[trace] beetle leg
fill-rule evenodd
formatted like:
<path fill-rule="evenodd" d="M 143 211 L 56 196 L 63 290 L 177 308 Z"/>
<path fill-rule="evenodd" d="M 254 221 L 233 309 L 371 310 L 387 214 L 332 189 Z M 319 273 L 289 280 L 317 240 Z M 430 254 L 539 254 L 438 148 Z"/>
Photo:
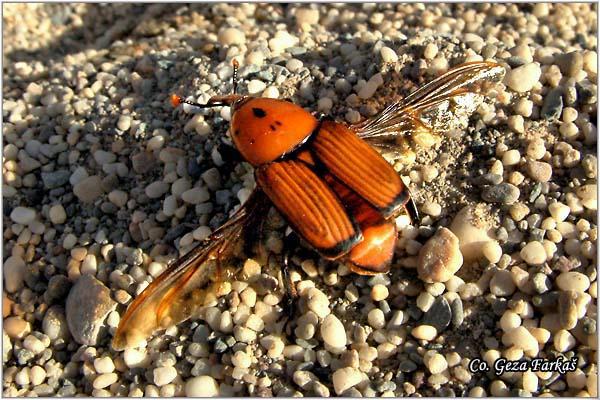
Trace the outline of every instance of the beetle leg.
<path fill-rule="evenodd" d="M 289 259 L 292 252 L 292 248 L 293 243 L 299 243 L 293 232 L 284 238 L 284 248 L 282 274 L 284 291 L 283 311 L 287 319 L 286 326 L 295 314 L 296 302 L 298 298 L 298 294 L 294 282 L 291 280 L 289 263 Z"/>

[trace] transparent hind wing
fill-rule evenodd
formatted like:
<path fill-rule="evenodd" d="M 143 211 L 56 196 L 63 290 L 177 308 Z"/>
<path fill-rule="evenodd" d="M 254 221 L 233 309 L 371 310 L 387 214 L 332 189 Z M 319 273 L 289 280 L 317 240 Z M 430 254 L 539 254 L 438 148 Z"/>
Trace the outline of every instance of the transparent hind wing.
<path fill-rule="evenodd" d="M 112 344 L 115 351 L 137 346 L 156 331 L 175 325 L 189 318 L 204 302 L 207 297 L 214 294 L 219 287 L 220 281 L 219 264 L 227 257 L 237 240 L 261 213 L 267 203 L 264 195 L 260 190 L 256 189 L 247 201 L 228 221 L 205 240 L 172 264 L 155 280 L 130 304 L 115 333 Z"/>
<path fill-rule="evenodd" d="M 402 147 L 406 141 L 399 138 L 410 138 L 418 144 L 424 146 L 429 146 L 439 139 L 439 133 L 464 127 L 469 115 L 473 113 L 483 100 L 486 87 L 490 84 L 500 81 L 504 75 L 505 71 L 503 67 L 493 62 L 470 62 L 456 66 L 444 74 L 418 89 L 403 99 L 392 104 L 373 117 L 351 127 L 359 137 L 377 146 L 386 147 L 395 141 Z"/>

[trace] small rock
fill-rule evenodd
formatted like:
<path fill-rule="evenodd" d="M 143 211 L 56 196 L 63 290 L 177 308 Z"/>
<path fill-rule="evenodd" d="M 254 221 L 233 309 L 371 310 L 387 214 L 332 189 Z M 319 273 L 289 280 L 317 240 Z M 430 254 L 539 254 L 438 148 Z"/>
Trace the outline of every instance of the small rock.
<path fill-rule="evenodd" d="M 3 329 L 6 333 L 11 339 L 21 339 L 31 332 L 31 325 L 26 321 L 20 317 L 14 317 L 4 318 L 3 325 Z"/>
<path fill-rule="evenodd" d="M 431 307 L 424 315 L 420 323 L 424 325 L 430 325 L 436 328 L 437 332 L 441 332 L 445 330 L 448 325 L 449 325 L 452 318 L 452 312 L 450 306 L 448 302 L 443 296 L 438 296 Z"/>
<path fill-rule="evenodd" d="M 55 224 L 63 224 L 66 220 L 67 217 L 66 212 L 62 204 L 55 204 L 50 208 L 49 213 L 49 217 L 52 223 Z"/>
<path fill-rule="evenodd" d="M 26 268 L 24 260 L 19 256 L 15 255 L 9 257 L 5 260 L 3 265 L 4 285 L 4 290 L 9 293 L 15 293 L 23 287 L 25 278 Z"/>
<path fill-rule="evenodd" d="M 346 331 L 341 321 L 333 314 L 328 314 L 325 318 L 321 324 L 320 331 L 322 337 L 325 343 L 330 346 L 334 348 L 338 348 L 345 347 L 347 342 L 346 339 Z"/>
<path fill-rule="evenodd" d="M 541 265 L 546 261 L 547 255 L 542 243 L 536 241 L 532 241 L 525 246 L 521 249 L 520 254 L 522 259 L 528 264 L 534 266 Z"/>
<path fill-rule="evenodd" d="M 556 279 L 556 283 L 559 288 L 566 291 L 571 290 L 583 293 L 589 288 L 590 284 L 590 279 L 585 275 L 581 273 L 573 271 L 568 271 L 560 274 Z"/>
<path fill-rule="evenodd" d="M 492 239 L 488 233 L 491 230 L 484 218 L 486 211 L 485 206 L 479 205 L 475 207 L 467 206 L 460 210 L 450 225 L 450 230 L 458 237 L 460 245 L 460 250 L 465 260 L 474 260 L 483 256 L 482 248 L 484 244 Z"/>
<path fill-rule="evenodd" d="M 549 163 L 539 161 L 529 160 L 527 163 L 527 171 L 530 177 L 534 180 L 538 182 L 548 182 L 552 175 L 552 167 Z"/>
<path fill-rule="evenodd" d="M 553 121 L 557 120 L 560 116 L 562 112 L 563 106 L 562 89 L 558 88 L 555 88 L 548 93 L 545 97 L 543 105 L 540 114 L 541 117 L 549 121 Z"/>
<path fill-rule="evenodd" d="M 34 221 L 36 215 L 36 211 L 31 208 L 23 207 L 15 207 L 12 211 L 10 215 L 11 220 L 16 223 L 23 225 L 27 225 Z"/>
<path fill-rule="evenodd" d="M 398 57 L 395 51 L 392 49 L 388 47 L 385 46 L 380 49 L 380 54 L 382 58 L 383 62 L 390 63 L 398 61 Z"/>
<path fill-rule="evenodd" d="M 246 38 L 244 32 L 236 28 L 227 28 L 218 33 L 218 37 L 219 43 L 225 46 L 245 44 Z"/>
<path fill-rule="evenodd" d="M 69 170 L 56 170 L 58 171 L 46 172 L 42 172 L 41 176 L 43 181 L 45 189 L 53 189 L 64 186 L 69 180 L 71 173 Z"/>
<path fill-rule="evenodd" d="M 153 378 L 154 384 L 160 387 L 170 383 L 177 377 L 177 370 L 172 366 L 166 366 L 162 367 L 158 367 L 153 370 Z"/>
<path fill-rule="evenodd" d="M 459 240 L 452 232 L 446 228 L 441 228 L 438 232 L 423 245 L 419 252 L 417 269 L 420 279 L 428 283 L 439 282 L 444 282 L 450 279 L 460 268 L 463 262 L 463 257 L 459 248 Z"/>
<path fill-rule="evenodd" d="M 534 85 L 538 82 L 541 76 L 541 69 L 539 64 L 535 63 L 529 63 L 513 69 L 507 72 L 504 79 L 504 83 L 512 90 L 521 93 L 526 92 L 532 89 Z"/>
<path fill-rule="evenodd" d="M 219 396 L 220 392 L 219 385 L 215 379 L 208 375 L 204 375 L 190 378 L 185 384 L 185 395 L 188 397 L 214 397 Z"/>
<path fill-rule="evenodd" d="M 555 56 L 556 63 L 559 67 L 562 73 L 567 76 L 571 77 L 575 77 L 583 68 L 583 55 L 579 52 L 576 51 L 565 54 L 561 54 Z"/>
<path fill-rule="evenodd" d="M 154 199 L 162 197 L 165 193 L 169 190 L 170 186 L 167 182 L 161 181 L 155 181 L 147 186 L 145 189 L 145 193 L 149 198 Z"/>
<path fill-rule="evenodd" d="M 100 331 L 108 314 L 116 308 L 117 303 L 112 300 L 110 295 L 110 291 L 106 286 L 91 275 L 86 274 L 80 277 L 70 291 L 66 301 L 66 314 L 68 326 L 73 337 L 78 343 L 93 346 L 97 344 L 99 337 Z"/>
<path fill-rule="evenodd" d="M 81 202 L 86 203 L 91 203 L 95 201 L 98 197 L 102 195 L 104 191 L 102 185 L 102 180 L 99 175 L 94 175 L 86 178 L 82 180 L 73 187 L 73 192 Z"/>
<path fill-rule="evenodd" d="M 501 184 L 484 188 L 482 195 L 482 197 L 485 201 L 490 202 L 504 204 L 508 205 L 513 203 L 517 201 L 520 195 L 519 189 L 515 186 L 509 183 L 501 183 Z"/>
<path fill-rule="evenodd" d="M 437 332 L 436 328 L 430 325 L 420 325 L 412 329 L 411 334 L 414 337 L 421 340 L 431 341 L 432 340 L 437 336 Z"/>
<path fill-rule="evenodd" d="M 504 270 L 497 270 L 494 274 L 490 281 L 490 292 L 496 296 L 501 297 L 506 297 L 511 295 L 515 291 L 516 287 L 511 274 L 510 271 Z"/>
<path fill-rule="evenodd" d="M 335 392 L 339 395 L 349 389 L 353 387 L 362 381 L 362 374 L 357 369 L 349 367 L 345 367 L 337 370 L 333 373 L 332 380 Z"/>

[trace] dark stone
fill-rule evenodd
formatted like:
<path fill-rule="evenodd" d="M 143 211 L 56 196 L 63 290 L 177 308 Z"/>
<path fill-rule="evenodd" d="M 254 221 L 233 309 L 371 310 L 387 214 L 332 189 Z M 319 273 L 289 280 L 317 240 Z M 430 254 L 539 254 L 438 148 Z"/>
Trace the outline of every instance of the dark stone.
<path fill-rule="evenodd" d="M 45 188 L 50 189 L 54 189 L 62 186 L 66 184 L 69 180 L 71 173 L 67 170 L 60 170 L 52 172 L 42 172 L 41 175 L 43 183 Z"/>
<path fill-rule="evenodd" d="M 488 202 L 504 204 L 511 204 L 518 200 L 520 193 L 519 189 L 515 186 L 509 183 L 500 183 L 502 184 L 485 187 L 482 194 L 483 199 Z"/>
<path fill-rule="evenodd" d="M 545 97 L 543 105 L 540 114 L 541 117 L 549 121 L 553 121 L 558 119 L 562 113 L 563 105 L 562 88 L 555 88 L 549 92 Z"/>
<path fill-rule="evenodd" d="M 438 333 L 444 331 L 450 323 L 452 316 L 451 308 L 447 301 L 443 296 L 436 297 L 436 299 L 430 309 L 426 312 L 421 321 L 421 324 L 424 324 L 434 326 L 437 330 Z"/>

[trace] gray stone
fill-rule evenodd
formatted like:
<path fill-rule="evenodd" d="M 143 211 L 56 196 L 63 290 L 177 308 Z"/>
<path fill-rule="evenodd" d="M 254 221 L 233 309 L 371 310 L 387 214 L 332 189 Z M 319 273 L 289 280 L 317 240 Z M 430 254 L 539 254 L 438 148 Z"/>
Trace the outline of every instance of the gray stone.
<path fill-rule="evenodd" d="M 109 313 L 115 309 L 117 304 L 110 296 L 110 290 L 101 282 L 91 275 L 82 275 L 71 289 L 66 302 L 66 316 L 69 329 L 73 337 L 78 343 L 93 346 L 97 344 L 100 337 L 101 329 L 104 325 L 104 321 Z"/>
<path fill-rule="evenodd" d="M 507 204 L 511 204 L 518 200 L 520 193 L 519 189 L 515 186 L 511 184 L 507 183 L 500 183 L 502 184 L 487 187 L 483 190 L 482 197 L 485 201 L 494 203 Z"/>

